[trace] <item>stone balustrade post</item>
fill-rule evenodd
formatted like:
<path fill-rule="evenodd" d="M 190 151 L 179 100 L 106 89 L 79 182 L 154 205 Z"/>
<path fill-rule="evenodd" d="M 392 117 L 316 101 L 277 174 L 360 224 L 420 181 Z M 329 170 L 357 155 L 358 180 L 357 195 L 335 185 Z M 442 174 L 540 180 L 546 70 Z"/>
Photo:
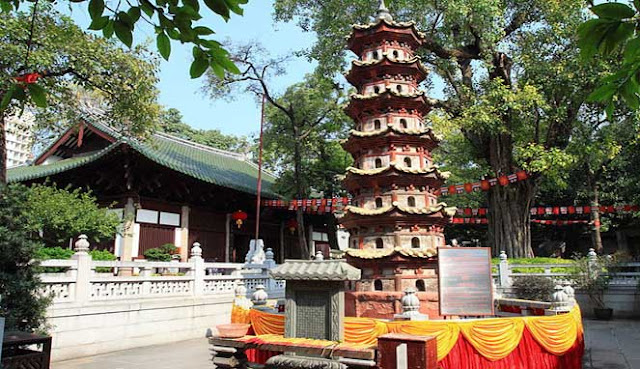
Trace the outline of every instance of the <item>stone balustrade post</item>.
<path fill-rule="evenodd" d="M 151 287 L 151 282 L 148 278 L 152 277 L 153 272 L 152 268 L 146 265 L 145 266 L 146 260 L 142 261 L 143 260 L 139 261 L 141 265 L 138 269 L 139 269 L 139 276 L 144 279 L 142 285 L 142 295 L 147 297 L 150 293 Z"/>
<path fill-rule="evenodd" d="M 590 248 L 587 254 L 588 262 L 588 268 L 589 278 L 595 278 L 597 277 L 598 269 L 597 262 L 598 258 L 597 253 L 596 253 L 594 248 Z"/>
<path fill-rule="evenodd" d="M 82 304 L 88 301 L 91 293 L 91 282 L 90 280 L 93 273 L 92 268 L 92 256 L 88 253 L 90 246 L 87 235 L 82 234 L 78 238 L 74 246 L 75 253 L 72 257 L 72 259 L 77 261 L 77 265 L 75 289 L 75 301 Z"/>
<path fill-rule="evenodd" d="M 510 273 L 508 261 L 508 257 L 505 251 L 501 251 L 499 257 L 500 261 L 499 262 L 498 270 L 499 276 L 500 287 L 506 287 L 510 286 Z"/>
<path fill-rule="evenodd" d="M 192 264 L 192 273 L 194 280 L 194 296 L 202 296 L 204 293 L 204 287 L 205 269 L 204 260 L 202 257 L 202 251 L 200 243 L 195 242 L 191 249 L 191 256 L 189 260 Z"/>

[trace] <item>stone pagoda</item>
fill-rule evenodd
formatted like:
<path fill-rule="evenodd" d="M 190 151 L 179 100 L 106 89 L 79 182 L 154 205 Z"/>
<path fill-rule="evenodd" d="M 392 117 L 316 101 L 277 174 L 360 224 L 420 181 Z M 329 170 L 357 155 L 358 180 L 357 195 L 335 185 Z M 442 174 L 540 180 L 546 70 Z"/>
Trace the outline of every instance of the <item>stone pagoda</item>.
<path fill-rule="evenodd" d="M 348 262 L 363 270 L 363 281 L 357 283 L 356 292 L 380 291 L 394 291 L 400 293 L 406 288 L 413 287 L 426 292 L 428 285 L 437 290 L 436 262 L 437 247 L 445 246 L 444 227 L 456 210 L 438 202 L 437 192 L 447 177 L 447 173 L 440 172 L 434 163 L 430 152 L 438 146 L 439 140 L 425 118 L 432 108 L 430 100 L 418 86 L 427 77 L 427 71 L 416 54 L 425 37 L 412 22 L 395 22 L 382 0 L 373 22 L 366 25 L 354 25 L 352 33 L 348 40 L 348 48 L 358 56 L 345 78 L 357 89 L 345 111 L 356 123 L 343 147 L 354 157 L 354 166 L 348 169 L 343 185 L 353 196 L 352 206 L 347 207 L 341 223 L 350 233 L 349 249 L 346 254 Z M 431 268 L 434 281 L 416 282 L 415 269 Z"/>

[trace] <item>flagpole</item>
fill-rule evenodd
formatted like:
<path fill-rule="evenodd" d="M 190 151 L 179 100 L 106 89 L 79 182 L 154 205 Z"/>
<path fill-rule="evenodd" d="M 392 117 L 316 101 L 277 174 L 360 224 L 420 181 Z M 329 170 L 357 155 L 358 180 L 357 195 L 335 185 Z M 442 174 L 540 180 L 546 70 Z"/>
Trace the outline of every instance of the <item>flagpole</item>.
<path fill-rule="evenodd" d="M 265 109 L 266 99 L 263 93 L 262 100 L 259 141 L 258 171 L 257 189 L 256 212 L 255 239 L 256 246 L 259 238 L 260 214 L 261 200 L 262 178 L 262 172 L 263 150 L 263 130 L 265 115 Z"/>

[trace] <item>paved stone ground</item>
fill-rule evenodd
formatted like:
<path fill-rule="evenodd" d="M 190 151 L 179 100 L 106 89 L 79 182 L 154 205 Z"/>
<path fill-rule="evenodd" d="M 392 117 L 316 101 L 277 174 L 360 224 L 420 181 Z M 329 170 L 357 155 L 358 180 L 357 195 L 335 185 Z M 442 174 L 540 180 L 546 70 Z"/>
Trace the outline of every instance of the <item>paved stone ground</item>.
<path fill-rule="evenodd" d="M 51 364 L 53 369 L 204 369 L 212 369 L 207 339 L 203 338 L 164 345 L 153 346 L 117 352 Z M 640 321 L 622 320 L 613 320 L 609 322 L 590 320 L 585 320 L 585 333 L 586 351 L 584 359 L 584 369 L 640 369 Z"/>
<path fill-rule="evenodd" d="M 584 359 L 584 369 L 640 369 L 640 321 L 636 320 L 614 320 L 610 321 L 584 320 L 586 351 Z"/>

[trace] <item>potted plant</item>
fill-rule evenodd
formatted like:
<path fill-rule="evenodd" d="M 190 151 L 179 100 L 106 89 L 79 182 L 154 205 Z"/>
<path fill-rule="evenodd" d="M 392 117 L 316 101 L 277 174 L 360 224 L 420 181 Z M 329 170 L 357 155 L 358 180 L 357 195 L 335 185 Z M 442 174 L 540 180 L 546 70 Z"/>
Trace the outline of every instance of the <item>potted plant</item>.
<path fill-rule="evenodd" d="M 604 299 L 605 292 L 607 291 L 612 278 L 612 272 L 615 268 L 615 258 L 611 256 L 597 256 L 591 248 L 588 257 L 576 258 L 575 268 L 572 274 L 573 283 L 576 288 L 587 295 L 593 306 L 595 318 L 601 320 L 610 320 L 613 315 L 613 309 L 607 306 Z"/>

